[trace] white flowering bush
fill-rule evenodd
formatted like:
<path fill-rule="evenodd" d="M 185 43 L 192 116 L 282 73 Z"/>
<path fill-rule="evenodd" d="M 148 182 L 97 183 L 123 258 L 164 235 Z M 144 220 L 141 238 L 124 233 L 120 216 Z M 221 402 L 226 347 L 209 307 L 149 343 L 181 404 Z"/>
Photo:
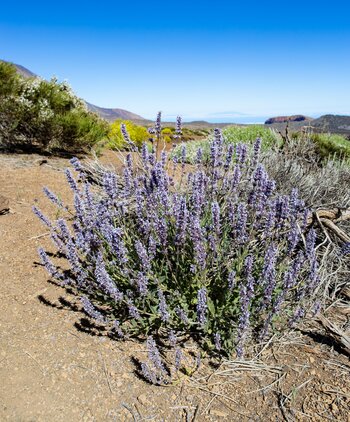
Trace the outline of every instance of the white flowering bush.
<path fill-rule="evenodd" d="M 8 63 L 0 62 L 0 144 L 3 148 L 48 151 L 52 152 L 59 151 L 71 151 L 86 150 L 106 136 L 108 129 L 107 123 L 101 120 L 98 116 L 87 111 L 85 103 L 74 94 L 66 82 L 59 82 L 53 77 L 49 82 L 39 78 L 25 79 L 16 74 L 16 69 Z"/>

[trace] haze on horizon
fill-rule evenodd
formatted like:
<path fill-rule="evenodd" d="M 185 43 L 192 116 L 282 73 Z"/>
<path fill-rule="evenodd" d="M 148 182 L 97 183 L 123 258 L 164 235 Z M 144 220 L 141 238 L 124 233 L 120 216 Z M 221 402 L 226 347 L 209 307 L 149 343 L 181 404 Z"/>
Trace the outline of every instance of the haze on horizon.
<path fill-rule="evenodd" d="M 77 94 L 88 101 L 101 107 L 122 108 L 152 119 L 162 109 L 165 120 L 173 120 L 178 113 L 186 120 L 194 120 L 250 122 L 261 121 L 269 116 L 287 114 L 306 114 L 312 117 L 328 113 L 350 115 L 350 43 L 349 2 L 340 0 L 331 7 L 328 2 L 316 1 L 303 2 L 298 0 L 291 5 L 284 5 L 277 1 L 257 2 L 219 1 L 214 7 L 211 1 L 166 3 L 158 1 L 148 2 L 70 2 L 64 0 L 57 4 L 40 1 L 3 3 L 0 18 L 0 58 L 22 65 L 45 78 L 55 75 L 60 79 L 67 79 Z"/>

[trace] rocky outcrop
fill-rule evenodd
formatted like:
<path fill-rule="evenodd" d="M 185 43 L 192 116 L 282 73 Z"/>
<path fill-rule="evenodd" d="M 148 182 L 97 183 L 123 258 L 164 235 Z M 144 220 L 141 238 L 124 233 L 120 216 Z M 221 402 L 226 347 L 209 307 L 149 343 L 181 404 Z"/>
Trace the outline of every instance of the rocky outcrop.
<path fill-rule="evenodd" d="M 290 116 L 279 116 L 270 118 L 264 122 L 266 123 L 264 124 L 286 123 L 289 122 L 309 122 L 313 120 L 312 118 L 302 115 L 294 115 Z"/>

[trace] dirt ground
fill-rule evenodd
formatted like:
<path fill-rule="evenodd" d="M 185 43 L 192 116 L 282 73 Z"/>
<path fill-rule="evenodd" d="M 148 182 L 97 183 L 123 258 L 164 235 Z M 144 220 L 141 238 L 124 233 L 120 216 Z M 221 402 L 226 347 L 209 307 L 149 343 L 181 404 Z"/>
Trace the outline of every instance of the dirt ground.
<path fill-rule="evenodd" d="M 132 357 L 145 357 L 145 346 L 137 342 L 114 342 L 102 332 L 84 329 L 82 322 L 85 318 L 77 299 L 58 286 L 49 282 L 47 274 L 38 261 L 37 248 L 41 245 L 49 251 L 54 251 L 45 229 L 33 214 L 31 208 L 34 203 L 47 214 L 54 217 L 54 211 L 41 191 L 45 185 L 69 202 L 69 191 L 65 183 L 63 171 L 69 160 L 26 155 L 0 155 L 0 194 L 10 200 L 10 212 L 0 217 L 0 421 L 7 421 L 252 421 L 324 421 L 329 420 L 350 421 L 350 365 L 348 357 L 333 344 L 323 337 L 321 331 L 312 337 L 306 332 L 297 332 L 265 349 L 258 362 L 247 364 L 225 363 L 215 370 L 204 360 L 201 367 L 191 380 L 184 376 L 170 387 L 153 387 L 136 376 Z M 114 154 L 107 154 L 101 160 L 106 163 L 115 160 Z"/>

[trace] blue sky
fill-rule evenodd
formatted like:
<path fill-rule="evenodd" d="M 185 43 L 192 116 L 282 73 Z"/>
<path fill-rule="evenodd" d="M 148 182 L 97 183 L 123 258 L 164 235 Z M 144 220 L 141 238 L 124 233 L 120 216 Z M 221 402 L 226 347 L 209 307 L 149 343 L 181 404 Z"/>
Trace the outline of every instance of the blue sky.
<path fill-rule="evenodd" d="M 160 109 L 168 120 L 180 113 L 185 119 L 204 119 L 212 121 L 261 121 L 267 116 L 301 113 L 315 116 L 327 113 L 350 114 L 350 2 L 296 1 L 292 2 L 270 1 L 261 2 L 211 1 L 141 2 L 135 1 L 62 1 L 53 3 L 47 1 L 5 2 L 1 5 L 0 24 L 0 58 L 20 64 L 46 78 L 56 75 L 60 79 L 67 79 L 79 96 L 99 106 L 124 108 L 151 119 Z"/>

